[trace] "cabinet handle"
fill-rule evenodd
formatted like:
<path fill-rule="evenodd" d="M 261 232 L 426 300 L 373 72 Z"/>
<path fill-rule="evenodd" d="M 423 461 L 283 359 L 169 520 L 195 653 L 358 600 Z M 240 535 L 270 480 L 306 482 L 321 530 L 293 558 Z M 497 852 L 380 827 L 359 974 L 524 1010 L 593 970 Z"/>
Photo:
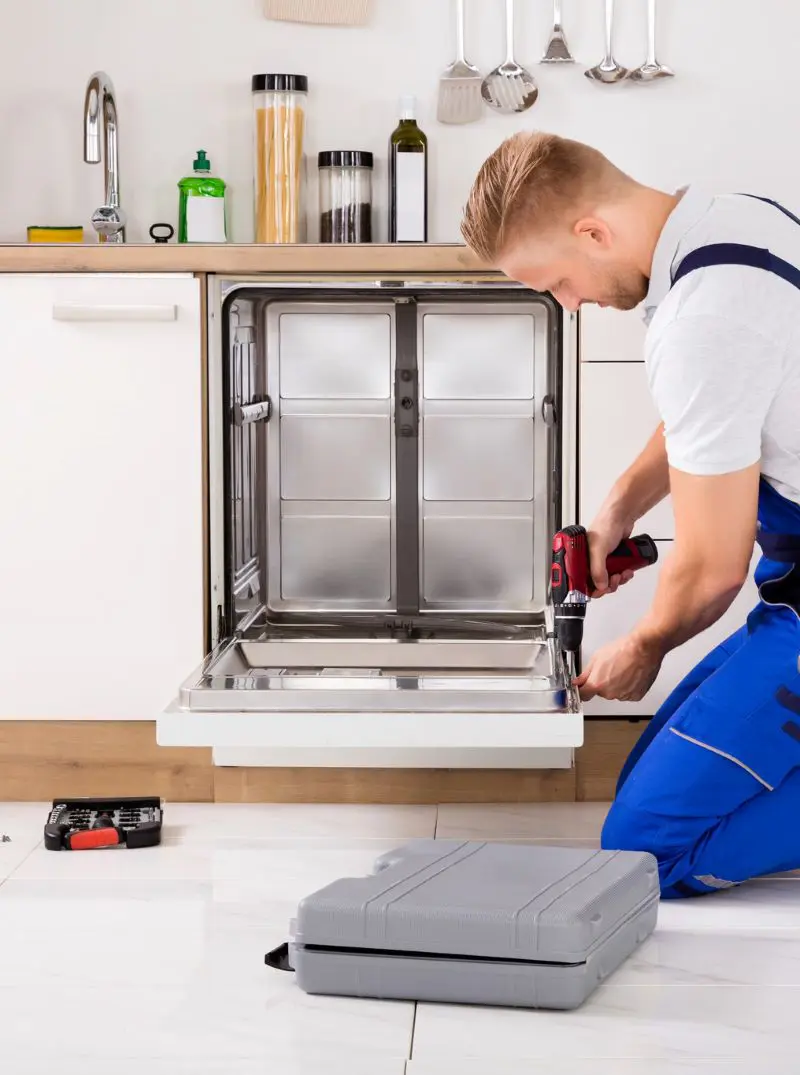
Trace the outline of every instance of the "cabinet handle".
<path fill-rule="evenodd" d="M 53 306 L 52 316 L 55 321 L 84 322 L 165 322 L 177 320 L 178 309 L 177 305 L 113 305 L 60 303 Z"/>

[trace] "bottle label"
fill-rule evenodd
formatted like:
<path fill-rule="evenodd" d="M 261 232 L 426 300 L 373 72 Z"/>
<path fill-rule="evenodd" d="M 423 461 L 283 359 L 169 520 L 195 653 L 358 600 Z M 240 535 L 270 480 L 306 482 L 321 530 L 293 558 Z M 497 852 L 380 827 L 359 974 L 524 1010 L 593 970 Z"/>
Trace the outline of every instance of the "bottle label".
<path fill-rule="evenodd" d="M 186 202 L 187 241 L 202 243 L 226 243 L 225 226 L 225 199 L 220 197 L 196 196 L 190 196 Z"/>
<path fill-rule="evenodd" d="M 425 153 L 397 151 L 396 156 L 396 242 L 425 242 Z"/>

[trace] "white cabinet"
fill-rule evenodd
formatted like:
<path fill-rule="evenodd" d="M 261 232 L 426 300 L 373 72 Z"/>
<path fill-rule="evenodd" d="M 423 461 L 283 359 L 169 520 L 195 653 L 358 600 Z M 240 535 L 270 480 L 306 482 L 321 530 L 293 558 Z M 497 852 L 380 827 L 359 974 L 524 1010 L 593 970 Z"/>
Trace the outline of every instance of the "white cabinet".
<path fill-rule="evenodd" d="M 633 715 L 653 715 L 672 690 L 695 665 L 719 643 L 744 624 L 747 615 L 759 599 L 751 576 L 726 613 L 716 624 L 667 655 L 658 678 L 646 697 L 638 703 L 625 703 L 595 699 L 585 704 L 585 715 L 615 715 L 623 718 Z M 614 594 L 591 602 L 587 608 L 583 652 L 584 668 L 594 650 L 629 632 L 648 609 L 653 599 L 660 571 L 672 547 L 672 541 L 658 543 L 659 559 L 656 565 L 641 570 L 631 581 Z M 753 569 L 759 555 L 757 551 L 752 564 Z"/>
<path fill-rule="evenodd" d="M 638 456 L 657 427 L 660 420 L 649 391 L 643 363 L 613 362 L 582 365 L 580 371 L 580 407 L 579 440 L 580 449 L 579 488 L 580 492 L 579 509 L 580 522 L 588 526 L 616 480 Z M 649 533 L 654 539 L 669 539 L 674 537 L 674 523 L 670 499 L 666 499 L 639 520 L 636 531 Z"/>
<path fill-rule="evenodd" d="M 580 309 L 580 362 L 643 362 L 646 328 L 640 310 L 624 311 L 588 305 Z"/>
<path fill-rule="evenodd" d="M 0 500 L 3 516 L 0 536 L 0 719 L 148 719 L 172 697 L 177 682 L 203 655 L 203 519 L 200 283 L 190 275 L 24 275 L 0 275 L 0 459 Z"/>

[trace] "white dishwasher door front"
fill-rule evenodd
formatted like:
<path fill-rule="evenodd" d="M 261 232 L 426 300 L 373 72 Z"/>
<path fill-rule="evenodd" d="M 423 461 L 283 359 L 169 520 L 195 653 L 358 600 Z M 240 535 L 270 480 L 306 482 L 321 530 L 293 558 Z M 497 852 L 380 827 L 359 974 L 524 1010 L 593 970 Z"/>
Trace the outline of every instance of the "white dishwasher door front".
<path fill-rule="evenodd" d="M 0 497 L 3 507 L 0 625 L 0 719 L 147 720 L 173 696 L 175 683 L 204 653 L 201 322 L 199 281 L 188 275 L 0 275 L 0 311 L 3 384 L 0 394 Z"/>

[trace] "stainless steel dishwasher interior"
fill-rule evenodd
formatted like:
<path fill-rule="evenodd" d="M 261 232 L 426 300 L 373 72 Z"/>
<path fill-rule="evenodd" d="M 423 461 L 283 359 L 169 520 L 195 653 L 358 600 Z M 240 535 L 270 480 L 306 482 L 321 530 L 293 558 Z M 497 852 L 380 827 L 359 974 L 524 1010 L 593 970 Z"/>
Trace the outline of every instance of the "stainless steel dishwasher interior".
<path fill-rule="evenodd" d="M 507 285 L 472 288 L 398 285 L 390 294 L 373 286 L 278 287 L 252 284 L 232 286 L 222 306 L 221 378 L 224 550 L 215 557 L 221 565 L 213 651 L 180 692 L 182 706 L 200 709 L 410 709 L 548 711 L 565 708 L 565 670 L 548 631 L 547 592 L 550 536 L 560 521 L 560 404 L 562 315 L 551 299 Z"/>

